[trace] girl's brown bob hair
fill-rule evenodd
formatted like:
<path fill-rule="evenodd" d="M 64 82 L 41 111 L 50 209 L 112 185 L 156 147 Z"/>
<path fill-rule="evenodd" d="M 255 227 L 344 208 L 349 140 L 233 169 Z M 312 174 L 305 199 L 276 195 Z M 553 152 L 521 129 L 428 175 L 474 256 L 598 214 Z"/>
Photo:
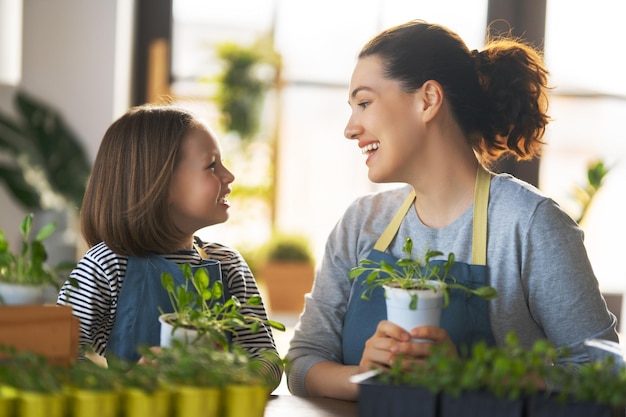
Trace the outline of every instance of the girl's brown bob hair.
<path fill-rule="evenodd" d="M 95 160 L 83 200 L 80 220 L 82 233 L 90 247 L 102 241 L 117 254 L 142 257 L 160 253 L 169 253 L 179 250 L 187 236 L 173 224 L 169 206 L 169 193 L 173 175 L 179 160 L 179 154 L 184 137 L 200 123 L 186 110 L 171 106 L 143 105 L 131 109 L 112 124 L 105 133 Z"/>

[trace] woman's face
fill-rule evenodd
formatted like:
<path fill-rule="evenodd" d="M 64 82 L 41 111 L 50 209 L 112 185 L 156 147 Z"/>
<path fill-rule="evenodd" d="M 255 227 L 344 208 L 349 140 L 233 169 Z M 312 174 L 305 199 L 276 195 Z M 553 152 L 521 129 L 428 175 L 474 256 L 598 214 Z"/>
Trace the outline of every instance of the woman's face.
<path fill-rule="evenodd" d="M 371 181 L 379 183 L 394 182 L 407 182 L 422 152 L 420 139 L 422 135 L 423 127 L 420 116 L 420 89 L 413 93 L 407 93 L 402 90 L 399 81 L 384 78 L 382 60 L 377 56 L 368 56 L 358 60 L 351 79 L 348 100 L 352 113 L 344 132 L 345 138 L 358 140 L 358 146 L 367 158 L 366 163 L 369 169 L 368 176 Z"/>
<path fill-rule="evenodd" d="M 231 190 L 229 186 L 234 180 L 233 174 L 222 164 L 220 147 L 212 132 L 206 127 L 200 124 L 190 130 L 183 140 L 181 147 L 182 155 L 174 173 L 170 190 L 170 199 L 171 211 L 175 224 L 190 235 L 199 229 L 208 226 L 225 222 L 229 218 L 228 210 L 230 206 L 227 197 Z"/>

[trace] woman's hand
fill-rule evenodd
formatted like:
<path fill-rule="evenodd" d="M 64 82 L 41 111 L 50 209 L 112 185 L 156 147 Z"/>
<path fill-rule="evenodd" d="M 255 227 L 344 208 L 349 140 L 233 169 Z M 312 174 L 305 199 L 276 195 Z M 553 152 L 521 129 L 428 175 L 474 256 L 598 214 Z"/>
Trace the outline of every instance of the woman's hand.
<path fill-rule="evenodd" d="M 405 361 L 412 361 L 424 359 L 430 355 L 433 344 L 448 344 L 450 347 L 450 355 L 457 355 L 456 347 L 450 338 L 445 329 L 439 327 L 427 326 L 422 326 L 412 329 L 410 333 L 400 327 L 389 321 L 385 320 L 379 323 L 373 336 L 367 340 L 361 361 L 359 365 L 359 371 L 364 372 L 375 368 L 391 366 L 399 355 L 403 356 Z M 420 342 L 412 341 L 412 339 L 425 339 L 429 341 Z"/>

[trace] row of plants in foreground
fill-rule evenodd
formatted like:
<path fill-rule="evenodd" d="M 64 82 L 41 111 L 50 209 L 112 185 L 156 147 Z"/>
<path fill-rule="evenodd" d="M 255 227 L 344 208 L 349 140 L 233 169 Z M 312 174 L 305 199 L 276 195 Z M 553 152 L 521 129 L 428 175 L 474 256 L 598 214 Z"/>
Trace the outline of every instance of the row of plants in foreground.
<path fill-rule="evenodd" d="M 529 350 L 521 347 L 515 333 L 508 333 L 505 346 L 492 347 L 482 343 L 475 344 L 470 352 L 464 352 L 460 355 L 453 354 L 445 345 L 432 346 L 431 356 L 418 363 L 396 360 L 393 365 L 361 383 L 359 398 L 359 417 L 374 417 L 384 410 L 387 417 L 410 415 L 416 417 L 449 417 L 453 416 L 508 417 L 602 416 L 608 417 L 625 415 L 626 399 L 626 369 L 623 363 L 623 356 L 604 352 L 592 355 L 593 361 L 580 365 L 553 365 L 570 353 L 565 349 L 558 350 L 547 340 L 537 341 Z M 547 381 L 547 389 L 539 389 L 538 381 Z"/>
<path fill-rule="evenodd" d="M 108 366 L 104 367 L 89 360 L 79 360 L 68 368 L 49 364 L 44 357 L 26 351 L 17 352 L 11 348 L 3 348 L 3 358 L 0 364 L 0 417 L 61 417 L 70 416 L 111 417 L 128 416 L 173 417 L 262 416 L 270 391 L 262 372 L 260 361 L 252 359 L 245 351 L 235 347 L 230 351 L 224 351 L 205 346 L 186 345 L 174 340 L 172 347 L 154 351 L 147 349 L 142 350 L 142 364 L 130 363 L 113 358 L 106 358 Z"/>

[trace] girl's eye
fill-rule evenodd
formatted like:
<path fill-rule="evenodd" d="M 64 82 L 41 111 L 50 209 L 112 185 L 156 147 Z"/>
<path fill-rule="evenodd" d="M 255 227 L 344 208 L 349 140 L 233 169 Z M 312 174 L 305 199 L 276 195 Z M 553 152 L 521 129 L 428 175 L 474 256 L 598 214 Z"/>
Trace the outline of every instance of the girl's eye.
<path fill-rule="evenodd" d="M 213 170 L 215 169 L 217 164 L 215 163 L 217 162 L 213 162 L 209 164 L 206 168 L 208 170 L 213 169 Z"/>

